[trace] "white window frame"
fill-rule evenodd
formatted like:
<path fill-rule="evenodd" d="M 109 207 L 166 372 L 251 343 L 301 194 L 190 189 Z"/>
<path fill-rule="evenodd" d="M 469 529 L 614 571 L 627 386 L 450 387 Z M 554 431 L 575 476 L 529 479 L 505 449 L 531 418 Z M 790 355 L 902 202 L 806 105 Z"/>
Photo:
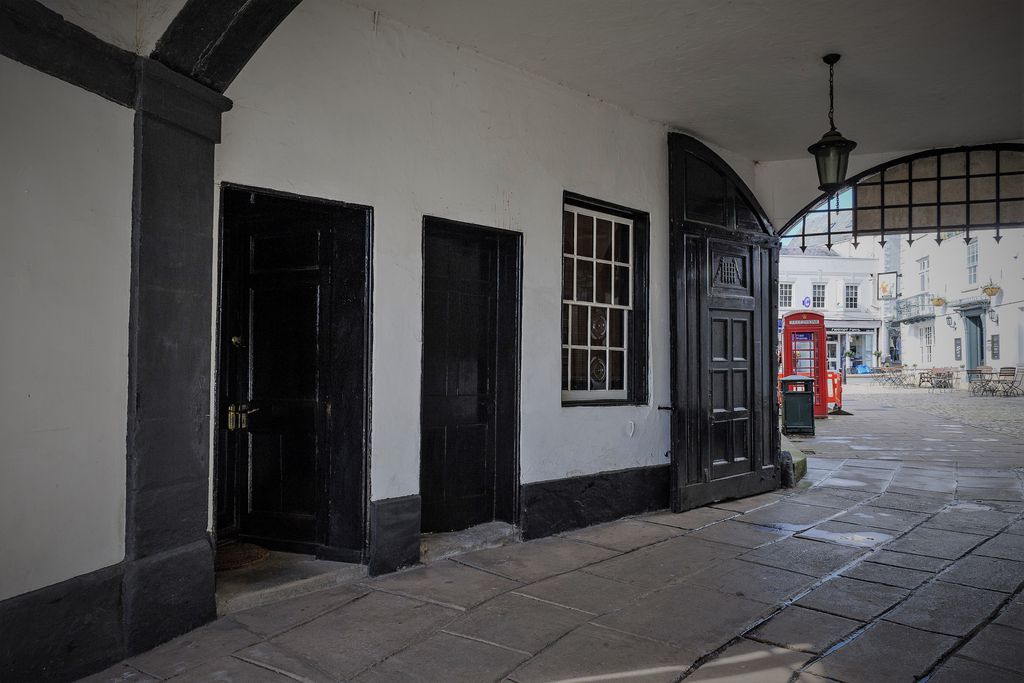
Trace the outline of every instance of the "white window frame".
<path fill-rule="evenodd" d="M 966 259 L 967 277 L 967 281 L 969 285 L 977 284 L 979 243 L 976 237 L 967 246 Z"/>
<path fill-rule="evenodd" d="M 792 308 L 793 304 L 793 292 L 794 284 L 786 282 L 788 283 L 779 283 L 779 308 Z M 785 298 L 783 292 L 785 291 Z"/>
<path fill-rule="evenodd" d="M 573 316 L 569 315 L 565 324 L 568 330 L 567 337 L 561 345 L 562 350 L 569 352 L 568 377 L 560 378 L 560 386 L 571 386 L 572 370 L 572 356 L 574 350 L 586 350 L 588 354 L 588 369 L 591 350 L 596 348 L 623 352 L 623 389 L 561 389 L 562 402 L 580 402 L 623 401 L 628 399 L 630 382 L 629 370 L 631 359 L 630 341 L 632 317 L 635 302 L 636 252 L 635 248 L 636 226 L 632 219 L 587 208 L 565 201 L 562 210 L 574 213 L 574 241 L 578 233 L 576 223 L 578 215 L 593 216 L 596 242 L 596 223 L 600 219 L 629 226 L 629 250 L 628 277 L 629 305 L 625 306 L 612 303 L 597 303 L 593 301 L 577 301 L 576 296 L 577 279 L 574 270 L 572 299 L 562 298 L 562 306 L 585 306 L 588 310 L 588 329 L 586 345 L 573 344 Z M 620 309 L 624 311 L 622 346 L 611 346 L 610 332 L 606 332 L 607 346 L 595 347 L 591 345 L 590 322 L 595 308 Z M 614 252 L 611 260 L 580 256 L 566 253 L 562 247 L 563 265 L 566 258 L 573 258 L 576 265 L 580 262 L 609 264 L 613 268 L 612 283 L 612 300 L 613 302 L 615 285 L 614 268 L 625 265 L 614 260 Z M 606 385 L 610 363 L 605 356 Z M 593 382 L 588 371 L 588 385 Z M 615 236 L 613 231 L 612 240 L 614 250 Z M 563 244 L 560 234 L 559 244 Z"/>
<path fill-rule="evenodd" d="M 926 326 L 921 328 L 921 359 L 922 363 L 931 363 L 933 358 L 934 334 L 934 326 Z"/>
<path fill-rule="evenodd" d="M 826 306 L 826 300 L 827 290 L 826 283 L 812 283 L 811 302 L 811 308 L 816 309 L 824 309 Z M 820 289 L 820 299 L 818 295 L 819 287 Z"/>
<path fill-rule="evenodd" d="M 844 289 L 844 308 L 849 309 L 859 309 L 859 285 L 854 283 L 846 283 Z"/>
<path fill-rule="evenodd" d="M 930 285 L 930 256 L 926 256 L 919 259 L 918 260 L 919 283 L 921 292 L 928 292 Z"/>

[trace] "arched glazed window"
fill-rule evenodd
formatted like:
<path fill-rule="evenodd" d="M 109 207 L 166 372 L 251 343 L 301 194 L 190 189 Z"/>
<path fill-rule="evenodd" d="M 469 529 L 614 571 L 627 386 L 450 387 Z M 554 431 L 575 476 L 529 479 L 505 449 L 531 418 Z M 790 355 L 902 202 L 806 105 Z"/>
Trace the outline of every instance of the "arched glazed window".
<path fill-rule="evenodd" d="M 834 195 L 820 197 L 790 220 L 779 232 L 780 236 L 798 241 L 800 246 L 827 245 L 850 241 L 856 244 L 861 236 L 877 236 L 881 243 L 895 235 L 911 241 L 932 233 L 938 242 L 962 231 L 969 242 L 975 232 L 990 231 L 998 242 L 1002 230 L 1024 227 L 1024 144 L 1005 143 L 932 150 L 897 159 L 875 167 L 853 177 Z"/>

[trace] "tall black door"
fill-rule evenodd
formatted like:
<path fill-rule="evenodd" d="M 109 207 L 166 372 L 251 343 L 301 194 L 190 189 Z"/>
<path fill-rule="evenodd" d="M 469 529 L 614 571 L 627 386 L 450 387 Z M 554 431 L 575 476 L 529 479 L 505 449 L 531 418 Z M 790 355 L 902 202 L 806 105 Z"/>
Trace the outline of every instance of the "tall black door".
<path fill-rule="evenodd" d="M 984 350 L 984 331 L 982 319 L 980 315 L 966 315 L 964 318 L 965 332 L 967 351 L 967 368 L 971 369 L 985 365 Z"/>
<path fill-rule="evenodd" d="M 427 217 L 424 222 L 424 284 L 421 419 L 421 477 L 422 531 L 429 532 L 456 530 L 497 519 L 513 522 L 515 496 L 518 399 L 519 236 Z"/>
<path fill-rule="evenodd" d="M 365 449 L 368 290 L 367 285 L 369 213 L 364 209 L 230 187 L 224 191 L 224 234 L 221 332 L 222 342 L 218 456 L 216 461 L 218 538 L 238 537 L 282 549 L 317 553 L 329 547 L 360 550 Z"/>
<path fill-rule="evenodd" d="M 775 336 L 778 241 L 760 207 L 740 179 L 716 154 L 695 139 L 673 133 L 670 137 L 670 216 L 673 380 L 672 455 L 672 506 L 677 511 L 716 501 L 776 489 L 780 479 L 777 467 L 778 429 L 774 395 L 776 369 Z"/>

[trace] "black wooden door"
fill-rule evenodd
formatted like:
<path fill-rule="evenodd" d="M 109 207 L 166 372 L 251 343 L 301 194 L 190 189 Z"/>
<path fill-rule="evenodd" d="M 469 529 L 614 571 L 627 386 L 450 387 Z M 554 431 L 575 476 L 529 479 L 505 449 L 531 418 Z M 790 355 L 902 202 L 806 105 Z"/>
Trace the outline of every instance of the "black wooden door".
<path fill-rule="evenodd" d="M 366 210 L 232 189 L 224 193 L 225 227 L 221 330 L 220 446 L 216 463 L 218 538 L 236 536 L 281 549 L 314 553 L 329 547 L 361 550 L 362 504 L 366 401 L 365 371 L 368 288 L 364 288 L 368 223 Z"/>
<path fill-rule="evenodd" d="M 980 315 L 966 315 L 964 319 L 965 333 L 967 349 L 967 368 L 971 369 L 985 365 L 983 323 Z"/>
<path fill-rule="evenodd" d="M 421 478 L 422 531 L 427 532 L 452 531 L 501 518 L 512 522 L 515 445 L 508 439 L 515 431 L 517 400 L 508 396 L 516 393 L 514 371 L 518 366 L 518 310 L 517 261 L 518 241 L 494 231 L 429 218 L 424 221 L 424 285 L 421 411 Z"/>
<path fill-rule="evenodd" d="M 779 485 L 777 414 L 774 402 L 776 303 L 774 297 L 777 268 L 778 241 L 761 209 L 742 182 L 721 159 L 700 142 L 676 133 L 670 136 L 670 214 L 673 381 L 672 442 L 672 506 L 677 511 L 724 499 L 775 489 Z"/>

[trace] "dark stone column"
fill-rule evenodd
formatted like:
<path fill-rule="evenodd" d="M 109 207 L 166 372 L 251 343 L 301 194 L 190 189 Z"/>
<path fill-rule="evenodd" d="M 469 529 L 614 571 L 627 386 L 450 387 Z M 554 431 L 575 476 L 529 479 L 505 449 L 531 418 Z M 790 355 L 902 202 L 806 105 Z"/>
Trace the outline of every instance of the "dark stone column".
<path fill-rule="evenodd" d="M 214 145 L 220 141 L 220 114 L 230 108 L 230 100 L 154 61 L 142 58 L 137 63 L 133 205 L 131 315 L 129 330 L 129 395 L 127 441 L 127 493 L 125 577 L 123 587 L 126 652 L 139 652 L 215 618 L 212 541 L 207 530 L 209 510 L 209 429 L 212 292 L 213 273 Z"/>

